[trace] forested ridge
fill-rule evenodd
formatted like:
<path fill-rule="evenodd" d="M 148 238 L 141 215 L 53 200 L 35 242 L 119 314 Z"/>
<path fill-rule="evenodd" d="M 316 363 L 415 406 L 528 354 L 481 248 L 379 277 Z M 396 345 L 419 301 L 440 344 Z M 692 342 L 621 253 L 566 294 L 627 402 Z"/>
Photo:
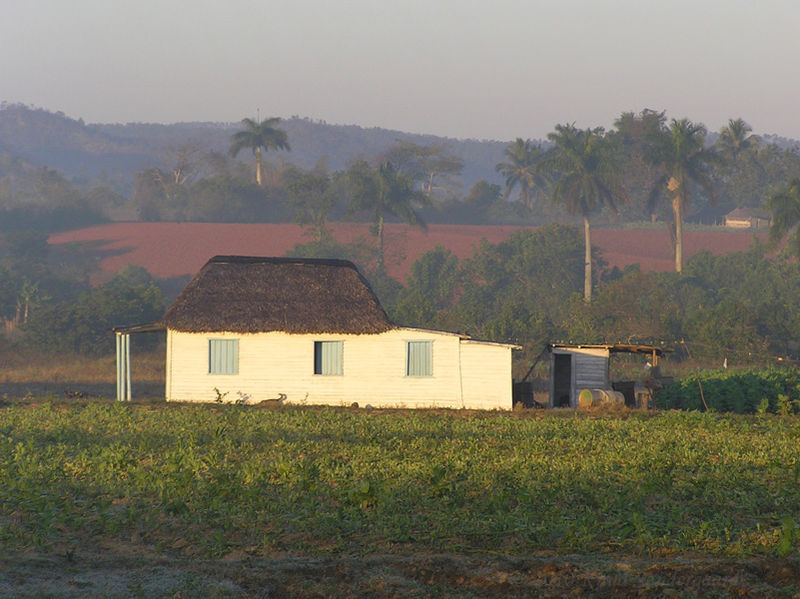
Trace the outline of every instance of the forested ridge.
<path fill-rule="evenodd" d="M 430 222 L 484 224 L 543 224 L 549 222 L 581 222 L 576 214 L 570 214 L 564 203 L 549 202 L 545 194 L 533 194 L 536 205 L 525 206 L 526 182 L 521 186 L 500 165 L 529 160 L 531 155 L 507 155 L 514 142 L 448 139 L 352 125 L 334 125 L 299 117 L 281 120 L 280 127 L 291 141 L 291 151 L 270 152 L 266 162 L 267 186 L 252 190 L 252 158 L 244 152 L 234 160 L 229 154 L 230 138 L 240 125 L 233 123 L 121 124 L 88 124 L 60 113 L 7 103 L 0 108 L 0 207 L 3 230 L 35 227 L 61 230 L 105 220 L 174 220 L 246 222 L 279 222 L 293 219 L 292 210 L 285 210 L 286 190 L 281 177 L 287 168 L 322 169 L 330 175 L 346 170 L 353 162 L 388 159 L 414 166 L 411 174 L 423 184 L 427 177 L 432 204 L 421 213 Z M 726 213 L 737 207 L 763 208 L 767 198 L 800 171 L 797 142 L 774 135 L 753 136 L 749 130 L 733 134 L 723 123 L 719 130 L 707 129 L 704 144 L 726 154 L 726 165 L 715 165 L 713 197 L 702 190 L 692 201 L 685 216 L 690 223 L 718 224 Z M 645 154 L 645 137 L 660 113 L 646 110 L 639 113 L 622 113 L 615 129 L 603 134 L 616 139 L 616 169 L 622 194 L 615 205 L 617 212 L 599 211 L 592 219 L 602 225 L 665 219 L 667 215 L 649 200 L 657 170 Z M 526 144 L 543 152 L 557 144 L 553 139 L 526 140 Z M 344 201 L 341 197 L 331 211 L 332 219 L 344 217 Z M 420 172 L 420 162 L 439 163 L 443 170 Z M 544 175 L 554 167 L 544 164 Z"/>
<path fill-rule="evenodd" d="M 211 153 L 226 154 L 230 145 L 230 136 L 240 127 L 238 123 L 193 122 L 169 124 L 136 123 L 114 124 L 89 124 L 61 113 L 15 104 L 4 104 L 0 111 L 0 152 L 28 163 L 32 166 L 47 166 L 57 170 L 70 181 L 86 184 L 96 179 L 112 182 L 120 193 L 132 192 L 135 174 L 147 167 L 162 167 L 169 162 L 171 151 L 189 145 L 200 154 Z M 494 165 L 500 161 L 505 143 L 500 141 L 447 139 L 429 135 L 410 134 L 381 128 L 365 128 L 355 125 L 336 125 L 295 116 L 280 122 L 292 141 L 292 154 L 281 155 L 281 159 L 304 168 L 312 167 L 325 157 L 331 170 L 346 168 L 349 161 L 361 158 L 370 158 L 383 152 L 400 138 L 422 145 L 436 143 L 448 145 L 464 161 L 463 178 L 467 186 L 483 178 L 501 180 L 494 172 Z"/>

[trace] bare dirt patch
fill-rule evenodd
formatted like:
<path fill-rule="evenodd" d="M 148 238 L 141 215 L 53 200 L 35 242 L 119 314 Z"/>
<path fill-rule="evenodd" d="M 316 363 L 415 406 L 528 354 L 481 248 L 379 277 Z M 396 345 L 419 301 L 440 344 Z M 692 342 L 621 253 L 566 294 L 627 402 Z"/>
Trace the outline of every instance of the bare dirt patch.
<path fill-rule="evenodd" d="M 289 224 L 144 223 L 115 223 L 56 234 L 50 237 L 51 245 L 77 242 L 91 244 L 99 259 L 100 268 L 106 273 L 113 273 L 129 264 L 141 266 L 157 277 L 168 278 L 196 273 L 208 259 L 215 255 L 237 255 L 282 256 L 297 243 L 305 243 L 310 240 L 300 226 Z M 482 238 L 496 244 L 523 227 L 504 226 L 432 225 L 425 231 L 403 224 L 392 223 L 386 225 L 387 269 L 390 275 L 404 282 L 414 261 L 439 243 L 461 258 L 469 257 Z M 592 232 L 594 245 L 600 249 L 609 265 L 621 268 L 638 262 L 643 270 L 669 271 L 673 268 L 668 231 L 660 229 L 597 229 Z M 701 250 L 708 250 L 715 254 L 746 250 L 752 243 L 754 236 L 751 232 L 718 231 L 684 232 L 684 255 L 687 259 Z M 367 223 L 334 223 L 332 227 L 335 238 L 345 243 L 361 239 L 372 240 Z"/>
<path fill-rule="evenodd" d="M 733 559 L 683 555 L 653 558 L 611 554 L 594 556 L 544 554 L 522 557 L 443 554 L 421 555 L 379 555 L 324 557 L 291 556 L 259 557 L 236 556 L 217 560 L 189 560 L 167 556 L 155 557 L 100 555 L 79 551 L 68 557 L 35 555 L 7 556 L 0 560 L 0 597 L 204 597 L 259 598 L 351 597 L 393 598 L 398 597 L 595 597 L 606 598 L 631 597 L 653 598 L 674 597 L 800 597 L 800 562 L 797 558 L 775 559 L 765 558 Z"/>

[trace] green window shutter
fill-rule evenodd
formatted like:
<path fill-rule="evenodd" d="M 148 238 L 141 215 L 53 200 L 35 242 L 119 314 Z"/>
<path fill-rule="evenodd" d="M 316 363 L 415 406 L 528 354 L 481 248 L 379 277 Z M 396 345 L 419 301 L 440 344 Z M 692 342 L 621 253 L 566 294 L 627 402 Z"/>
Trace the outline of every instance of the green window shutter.
<path fill-rule="evenodd" d="M 233 375 L 238 374 L 238 353 L 239 355 L 238 339 L 209 339 L 209 374 L 220 374 Z"/>
<path fill-rule="evenodd" d="M 407 341 L 407 349 L 406 376 L 412 376 L 423 377 L 432 376 L 432 341 Z"/>
<path fill-rule="evenodd" d="M 314 374 L 325 375 L 342 375 L 343 371 L 343 341 L 314 341 Z"/>

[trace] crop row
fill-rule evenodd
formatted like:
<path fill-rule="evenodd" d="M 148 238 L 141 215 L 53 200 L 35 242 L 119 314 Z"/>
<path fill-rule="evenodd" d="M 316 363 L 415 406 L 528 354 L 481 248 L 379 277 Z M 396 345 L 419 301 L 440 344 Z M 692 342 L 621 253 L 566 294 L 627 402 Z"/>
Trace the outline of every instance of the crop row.
<path fill-rule="evenodd" d="M 709 410 L 747 414 L 761 413 L 790 414 L 800 413 L 800 371 L 796 368 L 782 368 L 773 367 L 739 370 L 705 370 L 686 377 L 669 385 L 658 393 L 657 402 L 658 406 L 664 409 Z"/>
<path fill-rule="evenodd" d="M 238 550 L 255 555 L 429 551 L 500 551 L 514 555 L 537 550 L 653 552 L 691 550 L 723 554 L 792 553 L 800 540 L 800 464 L 797 453 L 800 419 L 673 412 L 619 416 L 374 411 L 324 408 L 287 408 L 267 410 L 246 407 L 43 402 L 0 406 L 0 542 L 10 549 L 64 552 L 105 539 L 114 543 L 143 543 L 159 551 L 216 558 Z"/>

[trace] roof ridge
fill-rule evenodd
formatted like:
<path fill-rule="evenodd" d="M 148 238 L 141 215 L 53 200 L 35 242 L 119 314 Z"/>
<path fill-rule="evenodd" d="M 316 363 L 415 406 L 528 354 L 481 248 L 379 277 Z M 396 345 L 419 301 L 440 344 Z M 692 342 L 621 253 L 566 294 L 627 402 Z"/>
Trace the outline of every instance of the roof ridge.
<path fill-rule="evenodd" d="M 345 266 L 357 269 L 356 265 L 350 260 L 334 258 L 318 258 L 284 257 L 252 256 L 238 255 L 216 255 L 209 259 L 206 264 L 224 264 L 228 263 L 251 264 L 301 264 L 316 265 Z"/>

